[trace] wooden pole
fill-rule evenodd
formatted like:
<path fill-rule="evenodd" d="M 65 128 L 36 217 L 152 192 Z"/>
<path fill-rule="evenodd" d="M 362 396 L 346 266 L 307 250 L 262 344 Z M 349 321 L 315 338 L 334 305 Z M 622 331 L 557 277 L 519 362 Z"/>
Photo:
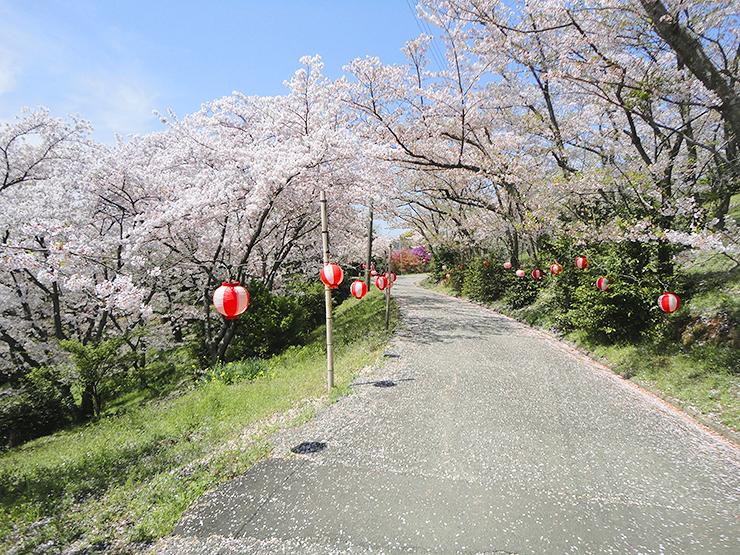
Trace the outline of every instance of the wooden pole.
<path fill-rule="evenodd" d="M 332 318 L 332 306 L 331 289 L 325 283 L 326 328 L 327 354 L 327 391 L 330 392 L 334 385 L 333 345 Z M 322 230 L 323 254 L 324 265 L 329 264 L 328 218 L 327 217 L 327 201 L 325 191 L 320 192 Z"/>
<path fill-rule="evenodd" d="M 373 203 L 370 199 L 367 234 L 368 234 L 366 260 L 365 283 L 369 291 L 370 285 L 370 281 L 372 261 L 372 245 L 373 223 Z"/>

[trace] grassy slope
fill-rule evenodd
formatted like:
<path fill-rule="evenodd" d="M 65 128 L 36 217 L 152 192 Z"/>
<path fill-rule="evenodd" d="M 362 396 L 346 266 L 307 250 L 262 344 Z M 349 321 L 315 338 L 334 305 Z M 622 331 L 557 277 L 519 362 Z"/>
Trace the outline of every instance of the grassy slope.
<path fill-rule="evenodd" d="M 306 421 L 317 408 L 349 391 L 349 384 L 361 368 L 377 362 L 390 336 L 383 331 L 385 300 L 377 291 L 359 302 L 352 298 L 338 307 L 334 314 L 335 388 L 330 396 L 326 394 L 325 329 L 317 330 L 313 343 L 294 349 L 268 362 L 264 375 L 253 381 L 227 385 L 217 380 L 132 409 L 118 416 L 33 441 L 0 456 L 0 553 L 60 553 L 71 546 L 115 553 L 133 553 L 148 543 L 168 533 L 187 507 L 204 492 L 246 470 L 270 452 L 269 434 L 277 428 Z"/>

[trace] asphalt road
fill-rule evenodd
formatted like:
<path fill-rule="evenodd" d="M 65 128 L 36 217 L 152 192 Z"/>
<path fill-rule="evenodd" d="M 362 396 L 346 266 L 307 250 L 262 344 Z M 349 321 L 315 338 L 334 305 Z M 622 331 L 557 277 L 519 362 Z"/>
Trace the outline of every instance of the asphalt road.
<path fill-rule="evenodd" d="M 415 287 L 411 276 L 399 278 L 393 292 L 403 308 L 403 323 L 380 369 L 355 381 L 355 393 L 330 406 L 305 425 L 274 434 L 275 453 L 242 476 L 208 494 L 190 509 L 173 533 L 154 548 L 158 555 L 269 553 L 327 554 L 332 553 L 609 554 L 740 554 L 740 449 L 666 404 L 549 337 L 480 306 Z M 302 444 L 314 452 L 295 456 L 290 450 Z"/>

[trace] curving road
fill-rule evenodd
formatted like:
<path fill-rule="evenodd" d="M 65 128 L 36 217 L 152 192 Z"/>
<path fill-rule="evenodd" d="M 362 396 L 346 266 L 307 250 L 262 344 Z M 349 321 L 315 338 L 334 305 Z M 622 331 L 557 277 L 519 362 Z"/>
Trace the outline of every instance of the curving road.
<path fill-rule="evenodd" d="M 161 540 L 153 550 L 160 555 L 256 553 L 349 554 L 384 553 L 555 554 L 740 554 L 740 449 L 697 424 L 693 420 L 552 339 L 482 307 L 415 287 L 415 276 L 401 276 L 393 292 L 403 309 L 403 323 L 380 369 L 355 381 L 355 394 L 338 401 L 302 427 L 277 432 L 273 457 L 260 463 L 239 478 L 204 496 L 185 516 L 171 537 Z M 302 444 L 308 454 L 295 455 L 289 450 Z"/>

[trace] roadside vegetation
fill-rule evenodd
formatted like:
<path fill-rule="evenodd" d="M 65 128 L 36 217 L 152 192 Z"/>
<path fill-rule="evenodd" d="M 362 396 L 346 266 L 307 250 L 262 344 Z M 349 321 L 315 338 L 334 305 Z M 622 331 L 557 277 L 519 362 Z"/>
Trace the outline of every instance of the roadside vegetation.
<path fill-rule="evenodd" d="M 549 331 L 587 351 L 625 378 L 634 380 L 679 406 L 699 412 L 711 423 L 717 423 L 736 432 L 740 431 L 740 272 L 735 261 L 723 255 L 672 250 L 668 268 L 661 264 L 659 246 L 641 243 L 602 243 L 591 245 L 576 245 L 561 240 L 555 243 L 541 242 L 535 257 L 523 256 L 518 267 L 504 268 L 505 256 L 499 252 L 473 254 L 464 250 L 442 249 L 435 256 L 428 284 L 450 294 L 465 297 L 532 325 Z M 677 293 L 682 305 L 674 314 L 666 314 L 657 306 L 657 298 L 667 290 Z M 596 279 L 607 276 L 611 283 L 606 291 L 597 290 Z M 588 268 L 579 271 L 574 262 L 579 255 L 588 258 Z M 555 262 L 563 267 L 557 276 L 549 269 Z M 541 269 L 544 275 L 538 280 L 532 276 L 533 269 Z M 514 276 L 517 268 L 525 269 L 524 277 Z"/>
<path fill-rule="evenodd" d="M 375 290 L 360 301 L 349 299 L 334 310 L 335 387 L 330 396 L 326 392 L 325 330 L 322 326 L 310 333 L 303 345 L 295 345 L 268 359 L 250 358 L 200 369 L 187 353 L 175 353 L 177 380 L 164 387 L 162 396 L 153 398 L 145 391 L 137 391 L 112 403 L 101 417 L 11 449 L 0 455 L 0 551 L 7 553 L 135 553 L 170 531 L 187 507 L 203 493 L 242 472 L 270 453 L 269 435 L 277 428 L 299 424 L 310 418 L 315 410 L 348 392 L 351 380 L 363 368 L 377 363 L 390 335 L 384 330 L 385 298 Z M 393 329 L 398 318 L 394 307 L 391 320 Z"/>

